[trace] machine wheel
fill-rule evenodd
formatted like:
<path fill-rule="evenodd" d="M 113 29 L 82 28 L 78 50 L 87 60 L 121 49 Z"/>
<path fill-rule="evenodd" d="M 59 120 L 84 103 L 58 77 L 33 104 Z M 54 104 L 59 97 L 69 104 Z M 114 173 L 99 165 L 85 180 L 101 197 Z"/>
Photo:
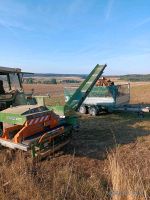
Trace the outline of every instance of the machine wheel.
<path fill-rule="evenodd" d="M 79 112 L 82 114 L 87 114 L 87 110 L 86 106 L 82 105 L 81 105 L 79 109 Z"/>
<path fill-rule="evenodd" d="M 90 115 L 95 116 L 98 114 L 98 109 L 94 106 L 89 107 L 89 111 L 88 109 Z"/>

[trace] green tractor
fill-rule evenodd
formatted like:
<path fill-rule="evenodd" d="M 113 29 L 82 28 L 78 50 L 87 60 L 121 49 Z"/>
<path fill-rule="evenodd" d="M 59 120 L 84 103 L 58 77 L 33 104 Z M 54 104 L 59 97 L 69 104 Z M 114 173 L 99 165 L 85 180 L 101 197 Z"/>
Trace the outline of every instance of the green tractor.
<path fill-rule="evenodd" d="M 17 68 L 14 68 L 0 67 L 0 111 L 4 110 L 10 107 L 13 107 L 21 105 L 33 104 L 34 100 L 32 98 L 32 94 L 25 95 L 22 84 L 22 80 L 23 74 L 26 72 L 21 72 L 21 69 Z M 3 128 L 3 123 L 1 122 L 0 121 L 1 132 Z"/>
<path fill-rule="evenodd" d="M 32 104 L 35 102 L 30 101 L 32 96 L 32 93 L 27 95 L 26 96 L 23 89 L 22 82 L 23 74 L 25 74 L 25 72 L 21 72 L 21 69 L 17 68 L 12 68 L 0 67 L 0 110 L 3 110 L 12 106 L 12 107 L 22 105 Z M 31 74 L 30 72 L 29 74 Z"/>

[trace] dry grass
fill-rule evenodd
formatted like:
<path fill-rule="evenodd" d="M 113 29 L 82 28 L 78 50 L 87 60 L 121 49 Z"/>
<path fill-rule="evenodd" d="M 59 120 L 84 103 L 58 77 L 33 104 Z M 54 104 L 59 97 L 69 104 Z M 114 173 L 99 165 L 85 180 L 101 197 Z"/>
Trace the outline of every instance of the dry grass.
<path fill-rule="evenodd" d="M 131 102 L 134 103 L 141 103 L 150 104 L 150 83 L 144 84 L 144 83 L 140 85 L 136 84 L 132 84 L 131 87 Z"/>
<path fill-rule="evenodd" d="M 149 184 L 150 180 L 150 162 L 149 158 L 150 152 L 150 138 L 149 134 L 150 129 L 149 116 L 146 116 L 145 119 L 140 119 L 135 115 L 119 114 L 118 114 L 100 116 L 95 118 L 87 116 L 81 119 L 81 130 L 73 136 L 73 140 L 71 144 L 60 152 L 58 156 L 51 159 L 47 159 L 41 162 L 34 162 L 30 159 L 25 157 L 25 154 L 19 152 L 15 154 L 10 155 L 6 153 L 6 149 L 2 149 L 0 152 L 0 199 L 6 200 L 10 199 L 26 200 L 30 199 L 43 200 L 60 200 L 65 199 L 70 200 L 111 200 L 109 199 L 118 200 L 137 200 L 148 199 L 150 192 Z"/>
<path fill-rule="evenodd" d="M 27 93 L 31 93 L 33 88 L 34 90 L 34 95 L 51 95 L 55 97 L 59 97 L 58 98 L 62 96 L 64 96 L 64 90 L 63 85 L 59 84 L 53 85 L 55 84 L 25 84 L 23 86 L 26 94 Z"/>
<path fill-rule="evenodd" d="M 54 160 L 49 161 L 34 163 L 30 160 L 26 159 L 21 153 L 18 153 L 15 158 L 11 161 L 5 162 L 7 161 L 1 163 L 0 174 L 0 185 L 1 183 L 0 192 L 0 198 L 5 200 L 10 199 L 27 200 L 29 199 L 34 200 L 51 200 L 58 199 L 56 200 L 69 199 L 88 199 L 93 200 L 93 199 L 97 200 L 101 198 L 105 199 L 106 194 L 105 193 L 103 183 L 103 179 L 101 180 L 99 175 L 97 178 L 93 171 L 89 174 L 82 169 L 75 162 L 74 156 L 70 157 L 69 159 L 63 158 L 66 162 L 62 161 L 58 163 Z"/>
<path fill-rule="evenodd" d="M 123 153 L 119 151 L 121 149 L 117 149 L 116 151 L 109 155 L 108 156 L 108 169 L 110 181 L 110 187 L 111 189 L 110 193 L 112 198 L 112 200 L 144 200 L 149 199 L 150 188 L 149 183 L 150 179 L 149 170 L 149 164 L 148 159 L 145 163 L 146 159 L 145 158 L 141 159 L 140 157 L 140 163 L 139 160 L 136 156 L 136 161 L 134 157 L 131 158 L 127 156 L 126 159 L 122 159 Z M 143 167 L 143 161 L 145 165 Z"/>
<path fill-rule="evenodd" d="M 18 152 L 14 154 L 8 154 L 5 149 L 0 149 L 0 199 L 5 200 L 11 199 L 15 200 L 71 200 L 145 200 L 150 199 L 150 161 L 149 157 L 150 153 L 150 116 L 146 115 L 144 119 L 138 118 L 137 114 L 127 114 L 115 113 L 117 114 L 106 115 L 102 115 L 94 118 L 89 116 L 84 116 L 80 119 L 81 123 L 80 131 L 73 135 L 73 139 L 71 144 L 60 152 L 52 160 L 48 158 L 41 162 L 34 162 L 30 159 L 25 157 L 25 154 Z M 142 86 L 146 89 L 140 89 L 135 85 L 132 89 L 132 102 L 135 103 L 141 99 L 140 95 L 148 94 L 147 95 L 144 100 L 149 104 L 149 86 Z"/>
<path fill-rule="evenodd" d="M 51 97 L 49 98 L 45 98 L 45 101 L 46 105 L 54 106 L 55 105 L 63 105 L 65 104 L 64 89 L 62 85 L 60 84 L 56 85 L 50 84 L 24 84 L 24 87 L 23 85 L 25 92 L 25 93 L 30 94 L 31 94 L 33 90 L 34 91 L 34 95 L 37 96 L 42 95 L 47 96 L 47 95 Z"/>

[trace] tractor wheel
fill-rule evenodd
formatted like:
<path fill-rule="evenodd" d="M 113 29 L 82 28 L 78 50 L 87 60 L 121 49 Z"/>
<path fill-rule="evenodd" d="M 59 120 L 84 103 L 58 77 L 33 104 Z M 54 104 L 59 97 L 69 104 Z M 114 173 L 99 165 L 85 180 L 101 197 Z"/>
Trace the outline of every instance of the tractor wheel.
<path fill-rule="evenodd" d="M 82 105 L 81 107 L 80 105 L 79 112 L 82 114 L 87 114 L 87 110 L 86 106 Z"/>
<path fill-rule="evenodd" d="M 88 109 L 90 115 L 95 116 L 98 114 L 98 109 L 94 106 L 89 107 L 89 111 Z"/>

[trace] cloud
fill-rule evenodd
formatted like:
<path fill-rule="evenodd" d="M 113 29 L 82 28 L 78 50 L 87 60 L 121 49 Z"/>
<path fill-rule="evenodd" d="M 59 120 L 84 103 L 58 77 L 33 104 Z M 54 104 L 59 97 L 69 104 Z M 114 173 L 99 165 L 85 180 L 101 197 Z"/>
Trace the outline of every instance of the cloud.
<path fill-rule="evenodd" d="M 144 19 L 135 25 L 134 28 L 138 28 L 142 26 L 148 24 L 146 23 L 150 23 L 150 17 L 148 17 Z"/>
<path fill-rule="evenodd" d="M 2 27 L 6 29 L 17 39 L 19 36 L 17 29 L 18 31 L 18 29 L 27 31 L 31 31 L 34 29 L 31 29 L 23 24 L 22 24 L 17 21 L 9 19 L 9 20 L 0 19 L 0 27 Z"/>
<path fill-rule="evenodd" d="M 18 30 L 31 31 L 34 29 L 31 27 L 29 27 L 28 23 L 27 25 L 27 21 L 29 14 L 29 10 L 26 5 L 22 3 L 18 3 L 17 1 L 10 0 L 2 1 L 0 0 L 1 3 L 0 8 L 0 27 L 2 27 L 6 29 L 10 32 L 16 37 L 18 36 L 17 31 Z"/>
<path fill-rule="evenodd" d="M 105 17 L 106 21 L 109 20 L 113 7 L 114 3 L 114 0 L 108 0 L 108 5 L 107 6 L 106 13 Z"/>
<path fill-rule="evenodd" d="M 67 5 L 66 6 L 67 14 L 70 16 L 78 14 L 84 14 L 89 13 L 87 12 L 91 9 L 95 2 L 95 0 L 89 1 L 91 0 L 85 0 L 87 1 L 83 0 L 73 0 L 75 1 L 71 1 L 71 3 Z"/>
<path fill-rule="evenodd" d="M 0 19 L 0 26 L 1 26 L 5 28 L 9 31 L 16 37 L 17 36 L 16 31 L 13 30 L 12 26 L 9 25 L 11 24 L 6 23 L 4 20 Z"/>

